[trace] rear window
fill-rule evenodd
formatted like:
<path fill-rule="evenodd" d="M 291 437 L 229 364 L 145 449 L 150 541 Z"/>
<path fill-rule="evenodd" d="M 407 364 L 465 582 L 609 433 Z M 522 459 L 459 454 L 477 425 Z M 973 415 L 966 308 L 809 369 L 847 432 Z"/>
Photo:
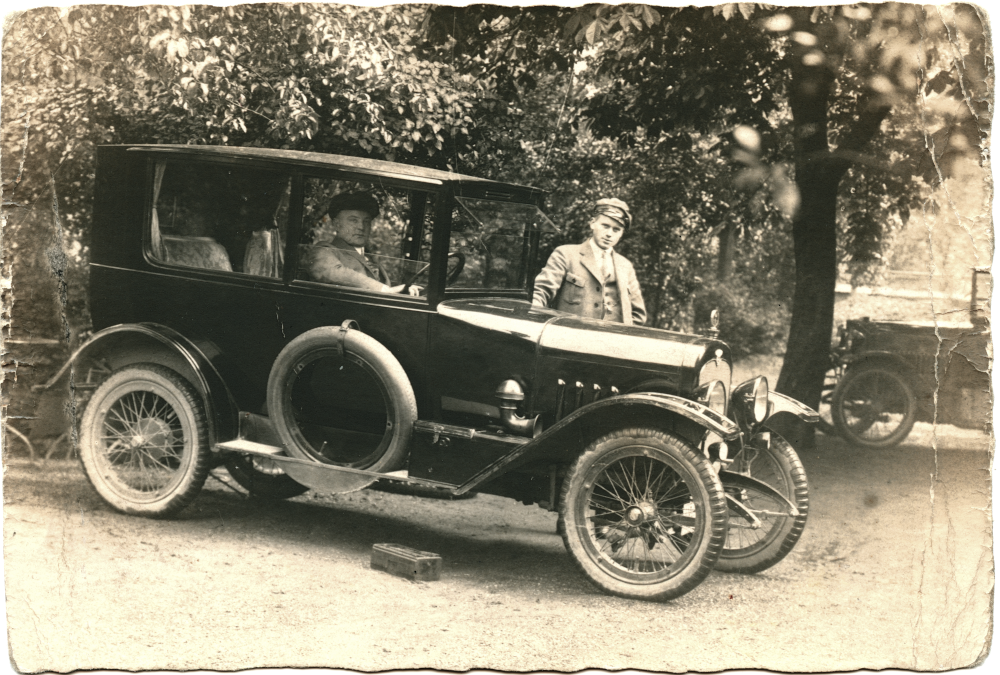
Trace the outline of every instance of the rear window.
<path fill-rule="evenodd" d="M 283 249 L 287 230 L 290 192 L 290 177 L 281 173 L 221 165 L 160 162 L 155 167 L 150 223 L 149 252 L 154 259 L 170 265 L 267 277 L 281 278 L 283 269 Z"/>

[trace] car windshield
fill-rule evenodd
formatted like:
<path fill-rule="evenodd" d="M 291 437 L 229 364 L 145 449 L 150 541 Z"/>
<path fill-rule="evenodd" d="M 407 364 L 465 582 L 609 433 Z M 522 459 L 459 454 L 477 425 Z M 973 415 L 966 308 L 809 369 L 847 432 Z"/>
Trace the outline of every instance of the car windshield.
<path fill-rule="evenodd" d="M 463 208 L 482 228 L 485 233 L 505 233 L 520 236 L 529 231 L 548 232 L 555 232 L 559 231 L 552 221 L 534 204 L 503 202 L 484 199 L 457 197 L 456 199 Z"/>
<path fill-rule="evenodd" d="M 458 204 L 452 222 L 449 269 L 455 260 L 460 260 L 461 272 L 448 284 L 451 289 L 501 289 L 520 290 L 526 287 L 528 253 L 532 235 L 559 232 L 551 220 L 534 204 L 505 202 L 476 198 L 456 197 Z"/>

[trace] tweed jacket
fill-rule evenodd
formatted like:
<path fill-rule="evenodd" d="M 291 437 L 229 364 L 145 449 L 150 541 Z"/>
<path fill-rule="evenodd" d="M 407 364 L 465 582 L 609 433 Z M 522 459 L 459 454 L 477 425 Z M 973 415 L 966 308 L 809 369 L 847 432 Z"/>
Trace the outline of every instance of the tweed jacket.
<path fill-rule="evenodd" d="M 604 318 L 604 280 L 600 278 L 598 263 L 589 240 L 582 244 L 560 246 L 554 250 L 544 268 L 535 279 L 533 301 L 534 306 L 549 307 L 591 318 Z M 646 318 L 646 311 L 633 265 L 625 258 L 616 252 L 612 252 L 612 260 L 615 272 L 614 276 L 619 292 L 623 323 L 627 325 L 644 325 Z"/>
<path fill-rule="evenodd" d="M 302 267 L 307 277 L 313 280 L 360 288 L 380 292 L 384 290 L 383 286 L 391 286 L 387 273 L 378 263 L 359 254 L 355 248 L 338 236 L 331 241 L 315 244 L 304 257 Z"/>

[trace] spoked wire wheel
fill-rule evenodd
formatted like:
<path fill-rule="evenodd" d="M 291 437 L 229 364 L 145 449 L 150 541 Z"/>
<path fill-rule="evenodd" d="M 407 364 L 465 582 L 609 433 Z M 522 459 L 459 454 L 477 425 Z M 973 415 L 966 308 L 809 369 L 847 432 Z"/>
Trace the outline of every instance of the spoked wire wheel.
<path fill-rule="evenodd" d="M 893 447 L 903 441 L 911 431 L 916 419 L 916 399 L 911 386 L 903 375 L 882 365 L 849 369 L 835 391 L 832 400 L 833 421 L 841 437 L 850 442 L 868 448 L 877 449 Z"/>
<path fill-rule="evenodd" d="M 81 460 L 88 478 L 99 494 L 113 507 L 127 513 L 151 516 L 171 515 L 188 505 L 202 488 L 209 470 L 208 427 L 201 399 L 187 381 L 171 370 L 154 364 L 140 364 L 123 369 L 111 375 L 94 393 L 83 416 L 81 428 Z"/>
<path fill-rule="evenodd" d="M 725 538 L 727 519 L 721 486 L 706 459 L 683 441 L 669 434 L 649 429 L 629 429 L 611 433 L 592 444 L 571 467 L 563 486 L 560 508 L 560 529 L 566 545 L 578 566 L 590 580 L 605 591 L 625 597 L 655 600 L 673 599 L 691 590 L 711 571 Z"/>
<path fill-rule="evenodd" d="M 720 474 L 729 507 L 729 528 L 724 548 L 715 568 L 726 572 L 755 573 L 771 567 L 783 559 L 794 548 L 805 527 L 808 511 L 808 483 L 804 467 L 794 450 L 783 438 L 772 432 L 769 446 L 761 449 L 747 444 L 728 469 Z"/>

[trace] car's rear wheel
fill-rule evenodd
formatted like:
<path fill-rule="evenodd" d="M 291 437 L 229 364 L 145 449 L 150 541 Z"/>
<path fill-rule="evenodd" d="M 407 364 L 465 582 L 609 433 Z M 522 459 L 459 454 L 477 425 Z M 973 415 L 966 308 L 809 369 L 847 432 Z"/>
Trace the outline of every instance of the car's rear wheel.
<path fill-rule="evenodd" d="M 909 434 L 916 420 L 916 399 L 911 386 L 905 377 L 895 370 L 883 365 L 868 365 L 849 369 L 834 392 L 832 400 L 832 417 L 838 433 L 845 441 L 871 449 L 881 449 L 893 447 L 903 441 Z"/>
<path fill-rule="evenodd" d="M 225 467 L 227 471 L 237 483 L 249 492 L 251 496 L 261 499 L 283 500 L 298 496 L 309 490 L 307 486 L 299 484 L 281 470 L 273 460 L 263 457 L 233 453 L 226 458 Z"/>
<path fill-rule="evenodd" d="M 407 376 L 397 359 L 379 342 L 358 330 L 344 330 L 332 327 L 321 327 L 306 332 L 291 341 L 280 353 L 271 369 L 267 391 L 267 403 L 271 418 L 286 449 L 294 457 L 339 466 L 383 472 L 391 471 L 401 465 L 405 458 L 417 413 L 415 397 Z"/>
<path fill-rule="evenodd" d="M 783 438 L 772 432 L 768 448 L 758 448 L 747 444 L 726 472 L 720 475 L 730 508 L 729 528 L 725 546 L 716 565 L 716 570 L 750 574 L 770 568 L 786 557 L 798 541 L 805 527 L 808 511 L 808 484 L 804 467 L 795 451 Z M 752 482 L 738 480 L 742 475 L 764 483 L 786 499 L 787 503 Z M 789 503 L 795 506 L 797 515 L 789 507 Z"/>
<path fill-rule="evenodd" d="M 185 379 L 170 369 L 154 364 L 139 364 L 124 368 L 114 373 L 98 387 L 88 404 L 81 422 L 80 456 L 87 477 L 101 497 L 117 510 L 130 514 L 157 517 L 173 515 L 191 502 L 202 488 L 209 472 L 208 424 L 202 399 Z"/>
<path fill-rule="evenodd" d="M 706 458 L 674 435 L 650 429 L 638 428 L 615 431 L 592 443 L 570 468 L 561 493 L 559 526 L 563 539 L 576 564 L 591 581 L 607 592 L 624 597 L 651 600 L 666 600 L 678 597 L 696 587 L 710 572 L 725 542 L 727 518 L 723 489 Z"/>

